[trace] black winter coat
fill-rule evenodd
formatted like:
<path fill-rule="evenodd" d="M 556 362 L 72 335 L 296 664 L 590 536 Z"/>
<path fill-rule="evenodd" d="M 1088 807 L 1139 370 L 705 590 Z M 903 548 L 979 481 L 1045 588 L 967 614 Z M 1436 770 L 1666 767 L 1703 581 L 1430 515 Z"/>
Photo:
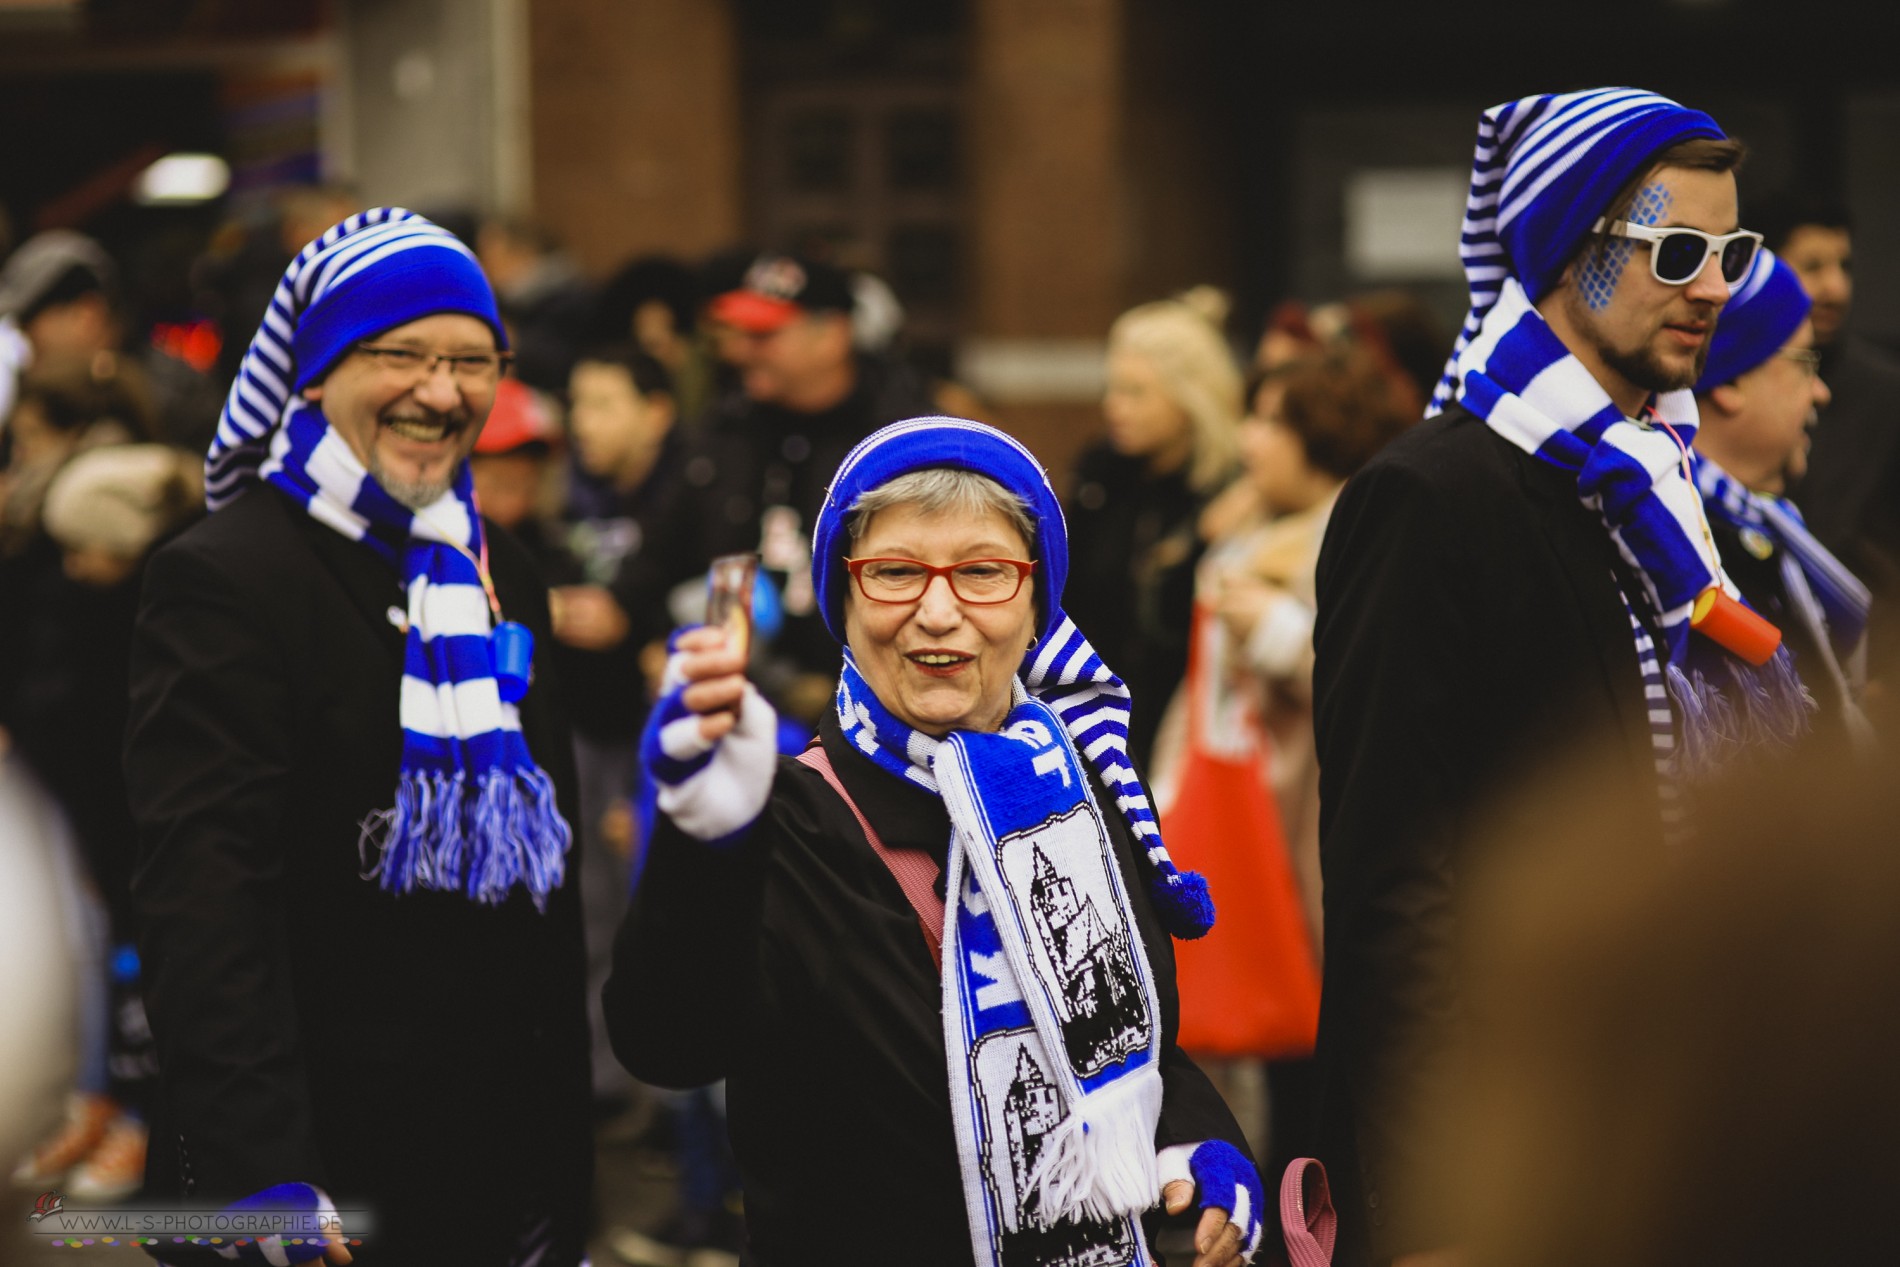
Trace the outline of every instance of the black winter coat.
<path fill-rule="evenodd" d="M 1658 796 L 1644 694 L 1628 613 L 1617 591 L 1638 595 L 1600 520 L 1578 500 L 1575 475 L 1523 453 L 1459 406 L 1396 440 L 1346 484 L 1329 524 L 1317 569 L 1315 723 L 1321 773 L 1325 972 L 1319 1036 L 1322 1153 L 1341 1218 L 1338 1262 L 1344 1267 L 1450 1243 L 1456 1234 L 1412 1184 L 1430 1181 L 1434 1162 L 1409 1120 L 1444 1093 L 1428 1071 L 1456 1034 L 1462 992 L 1453 966 L 1458 894 L 1481 840 L 1534 850 L 1552 815 L 1575 810 L 1551 804 L 1493 819 L 1498 802 L 1584 745 L 1603 744 L 1612 774 L 1593 794 L 1654 807 Z M 1655 840 L 1606 842 L 1605 866 L 1616 848 L 1654 859 L 1661 849 L 1660 813 L 1633 815 L 1658 826 Z"/>
<path fill-rule="evenodd" d="M 590 1090 L 577 842 L 545 915 L 521 892 L 494 908 L 441 892 L 391 896 L 361 873 L 359 822 L 392 803 L 402 750 L 398 706 L 404 639 L 389 617 L 405 603 L 395 570 L 368 550 L 315 521 L 274 488 L 258 485 L 159 551 L 150 564 L 133 652 L 125 772 L 140 843 L 133 887 L 162 1087 L 148 1158 L 148 1194 L 211 1208 L 286 1180 L 322 1184 L 341 1206 L 370 1205 L 378 1220 L 359 1263 L 506 1263 L 527 1218 L 550 1215 L 558 1232 L 551 1263 L 577 1263 L 591 1181 Z M 519 709 L 529 750 L 555 781 L 565 818 L 576 822 L 570 739 L 545 670 L 550 637 L 545 591 L 520 546 L 490 527 L 491 567 L 505 613 L 534 631 L 538 679 Z"/>
<path fill-rule="evenodd" d="M 602 1000 L 615 1050 L 637 1078 L 682 1087 L 727 1078 L 731 1140 L 744 1180 L 749 1263 L 764 1267 L 823 1264 L 829 1267 L 967 1267 L 973 1260 L 957 1157 L 941 1014 L 942 980 L 914 911 L 847 806 L 817 771 L 783 757 L 764 816 L 736 843 L 709 847 L 659 817 Z M 1154 977 L 1164 1028 L 1164 1100 L 1156 1147 L 1220 1138 L 1248 1148 L 1231 1115 L 1201 1071 L 1175 1045 L 1179 1014 L 1172 943 L 1148 902 L 1145 857 L 1092 774 Z M 885 773 L 843 738 L 834 714 L 824 715 L 819 734 L 834 769 L 887 847 L 947 856 L 950 820 L 940 798 Z"/>

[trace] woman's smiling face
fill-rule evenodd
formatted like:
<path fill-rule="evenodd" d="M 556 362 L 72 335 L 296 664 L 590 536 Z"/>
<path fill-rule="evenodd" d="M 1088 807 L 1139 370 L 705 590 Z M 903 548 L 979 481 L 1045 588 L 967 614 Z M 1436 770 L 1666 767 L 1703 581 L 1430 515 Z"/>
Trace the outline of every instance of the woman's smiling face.
<path fill-rule="evenodd" d="M 956 597 L 946 576 L 932 577 L 922 598 L 902 603 L 872 602 L 851 582 L 845 601 L 846 638 L 861 674 L 883 705 L 908 726 L 938 737 L 953 729 L 998 730 L 1011 707 L 1012 681 L 1034 639 L 1037 620 L 1033 582 L 1026 579 L 1012 600 L 996 604 L 970 604 Z M 913 504 L 900 504 L 875 512 L 851 550 L 855 558 L 899 557 L 941 566 L 982 558 L 1031 559 L 1030 546 L 1001 510 L 925 512 Z"/>

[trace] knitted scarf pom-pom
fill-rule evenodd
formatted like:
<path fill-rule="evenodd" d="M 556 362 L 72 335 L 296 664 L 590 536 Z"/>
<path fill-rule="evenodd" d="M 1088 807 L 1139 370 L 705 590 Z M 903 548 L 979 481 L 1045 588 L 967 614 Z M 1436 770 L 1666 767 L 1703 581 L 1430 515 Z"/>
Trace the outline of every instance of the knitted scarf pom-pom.
<path fill-rule="evenodd" d="M 1195 940 L 1204 936 L 1214 927 L 1215 909 L 1206 879 L 1198 872 L 1173 870 L 1169 873 L 1159 873 L 1148 889 L 1162 923 L 1172 937 L 1184 940 Z"/>

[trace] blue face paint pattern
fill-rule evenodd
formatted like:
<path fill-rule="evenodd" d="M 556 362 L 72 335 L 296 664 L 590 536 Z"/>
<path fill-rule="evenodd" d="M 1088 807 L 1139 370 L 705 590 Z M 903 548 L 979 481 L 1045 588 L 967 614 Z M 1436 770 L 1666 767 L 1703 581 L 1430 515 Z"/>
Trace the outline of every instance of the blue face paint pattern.
<path fill-rule="evenodd" d="M 1579 290 L 1586 305 L 1592 312 L 1600 312 L 1610 304 L 1628 260 L 1637 244 L 1625 238 L 1616 238 L 1588 254 L 1577 274 Z M 1626 218 L 1633 223 L 1650 226 L 1660 223 L 1673 204 L 1673 196 L 1661 184 L 1653 183 L 1639 189 Z"/>

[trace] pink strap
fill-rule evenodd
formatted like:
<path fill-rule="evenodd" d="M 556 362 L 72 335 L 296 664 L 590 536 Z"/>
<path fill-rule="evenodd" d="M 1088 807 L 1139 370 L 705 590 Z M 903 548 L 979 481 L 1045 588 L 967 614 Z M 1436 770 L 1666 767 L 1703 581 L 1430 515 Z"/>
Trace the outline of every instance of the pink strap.
<path fill-rule="evenodd" d="M 914 850 L 892 850 L 885 846 L 878 834 L 842 784 L 822 746 L 816 743 L 798 755 L 797 760 L 818 772 L 840 796 L 856 818 L 872 848 L 893 875 L 913 909 L 927 941 L 933 960 L 941 970 L 944 904 L 937 896 L 935 888 L 941 869 L 933 858 Z"/>
<path fill-rule="evenodd" d="M 1291 1267 L 1330 1267 L 1337 1234 L 1337 1216 L 1332 1204 L 1324 1167 L 1317 1159 L 1300 1158 L 1289 1163 L 1283 1175 L 1280 1187 L 1280 1214 L 1283 1236 Z"/>

